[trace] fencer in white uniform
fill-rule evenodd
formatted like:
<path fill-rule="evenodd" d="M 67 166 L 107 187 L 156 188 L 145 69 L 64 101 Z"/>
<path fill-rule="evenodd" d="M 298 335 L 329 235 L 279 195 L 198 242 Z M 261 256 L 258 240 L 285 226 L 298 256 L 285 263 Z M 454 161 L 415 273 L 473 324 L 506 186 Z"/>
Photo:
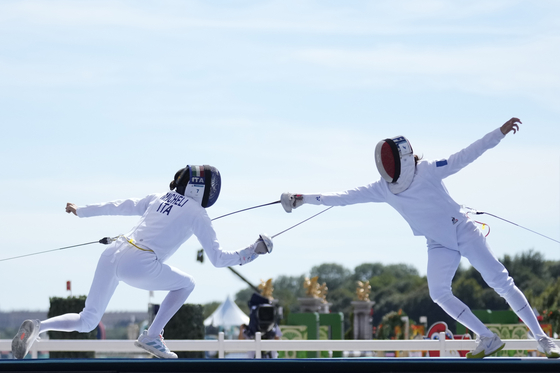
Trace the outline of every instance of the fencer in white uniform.
<path fill-rule="evenodd" d="M 153 322 L 134 344 L 161 358 L 177 358 L 176 354 L 170 351 L 163 341 L 162 332 L 163 328 L 184 303 L 195 287 L 195 282 L 191 276 L 165 263 L 178 249 L 187 240 L 194 234 L 197 238 L 214 266 L 221 267 L 247 264 L 260 255 L 271 252 L 273 243 L 267 235 L 260 235 L 256 242 L 244 249 L 236 251 L 224 251 L 220 245 L 206 209 L 215 203 L 220 192 L 221 180 L 219 172 L 215 167 L 206 166 L 188 166 L 178 171 L 170 185 L 170 192 L 150 195 L 141 199 L 129 199 L 80 207 L 69 203 L 65 210 L 82 218 L 106 215 L 139 215 L 141 221 L 126 234 L 119 237 L 101 254 L 83 311 L 78 314 L 72 313 L 54 317 L 43 321 L 25 320 L 12 343 L 12 351 L 15 358 L 24 358 L 38 334 L 49 330 L 88 332 L 94 329 L 99 323 L 116 288 L 121 281 L 139 289 L 169 292 L 163 301 Z"/>
<path fill-rule="evenodd" d="M 560 357 L 560 350 L 550 338 L 543 332 L 525 296 L 516 286 L 506 269 L 492 253 L 483 234 L 461 210 L 461 206 L 452 199 L 443 183 L 443 179 L 457 172 L 475 160 L 487 150 L 494 147 L 511 131 L 516 132 L 519 128 L 520 119 L 512 118 L 501 127 L 489 133 L 466 148 L 444 159 L 433 161 L 421 160 L 413 154 L 412 147 L 406 138 L 402 136 L 380 141 L 375 150 L 376 165 L 382 177 L 378 181 L 365 186 L 336 193 L 308 194 L 283 193 L 281 199 L 284 209 L 288 212 L 304 203 L 331 206 L 341 206 L 371 202 L 386 202 L 398 211 L 411 227 L 413 234 L 426 237 L 428 249 L 427 279 L 431 298 L 452 317 L 477 334 L 479 342 L 476 349 L 468 354 L 468 358 L 482 358 L 498 351 L 504 347 L 504 343 L 481 322 L 464 303 L 454 296 L 451 290 L 451 284 L 462 257 L 466 257 L 487 283 L 491 287 L 508 302 L 511 307 L 529 328 L 537 340 L 539 349 L 549 357 Z"/>

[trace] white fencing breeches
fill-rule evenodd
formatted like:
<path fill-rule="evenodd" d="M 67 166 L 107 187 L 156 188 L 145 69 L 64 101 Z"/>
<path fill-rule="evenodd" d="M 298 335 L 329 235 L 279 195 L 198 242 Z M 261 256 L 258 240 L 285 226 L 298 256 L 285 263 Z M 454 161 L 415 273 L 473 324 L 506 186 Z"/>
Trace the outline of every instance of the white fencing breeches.
<path fill-rule="evenodd" d="M 148 331 L 149 335 L 159 335 L 166 324 L 185 302 L 195 286 L 193 278 L 177 269 L 159 261 L 155 253 L 138 249 L 127 242 L 119 239 L 108 247 L 102 254 L 98 262 L 93 281 L 82 312 L 78 314 L 68 314 L 52 318 L 41 322 L 41 332 L 52 330 L 88 332 L 94 329 L 99 323 L 118 284 L 122 281 L 134 287 L 147 290 L 164 290 L 169 291 Z"/>
<path fill-rule="evenodd" d="M 461 256 L 466 257 L 474 268 L 479 272 L 486 283 L 505 299 L 518 316 L 522 319 L 536 336 L 544 334 L 528 302 L 522 292 L 517 288 L 505 267 L 492 253 L 482 233 L 470 220 L 459 224 L 457 228 L 458 251 L 447 248 L 428 238 L 428 263 L 427 276 L 430 296 L 441 308 L 453 318 L 458 321 L 477 334 L 483 336 L 493 335 L 464 303 L 453 295 L 451 289 L 452 280 L 460 263 Z"/>

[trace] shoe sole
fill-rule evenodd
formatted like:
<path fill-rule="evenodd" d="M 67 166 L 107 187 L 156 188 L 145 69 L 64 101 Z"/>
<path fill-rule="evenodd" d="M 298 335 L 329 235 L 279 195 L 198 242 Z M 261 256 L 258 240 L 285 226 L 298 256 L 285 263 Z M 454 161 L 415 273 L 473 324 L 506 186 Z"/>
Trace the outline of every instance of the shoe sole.
<path fill-rule="evenodd" d="M 28 348 L 28 342 L 31 338 L 35 339 L 39 333 L 32 333 L 36 328 L 35 324 L 30 320 L 25 320 L 19 328 L 18 332 L 12 341 L 12 354 L 15 359 L 23 359 L 28 353 L 32 343 L 30 343 Z"/>
<path fill-rule="evenodd" d="M 550 354 L 545 353 L 547 352 L 541 351 L 541 349 L 537 348 L 537 352 L 538 351 L 543 354 L 548 358 L 549 358 L 553 359 L 560 358 L 560 354 L 555 352 L 551 352 Z"/>
<path fill-rule="evenodd" d="M 504 342 L 501 346 L 492 352 L 487 354 L 483 351 L 476 355 L 473 355 L 469 353 L 467 353 L 466 358 L 469 359 L 479 359 L 487 357 L 496 353 L 500 351 L 505 347 L 505 343 Z"/>
<path fill-rule="evenodd" d="M 547 353 L 544 350 L 539 344 L 537 347 L 537 351 L 543 354 L 548 358 L 554 359 L 556 358 L 560 358 L 560 353 L 555 352 Z"/>

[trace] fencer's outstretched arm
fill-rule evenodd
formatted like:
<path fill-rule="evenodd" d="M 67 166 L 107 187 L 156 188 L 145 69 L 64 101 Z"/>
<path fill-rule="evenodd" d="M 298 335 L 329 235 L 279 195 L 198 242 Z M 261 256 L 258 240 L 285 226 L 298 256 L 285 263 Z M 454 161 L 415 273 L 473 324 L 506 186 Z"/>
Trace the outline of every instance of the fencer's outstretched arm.
<path fill-rule="evenodd" d="M 76 215 L 82 218 L 87 217 L 112 215 L 129 216 L 142 216 L 149 206 L 149 203 L 160 196 L 156 194 L 152 194 L 140 199 L 132 198 L 131 199 L 117 200 L 103 203 L 99 203 L 83 206 L 76 206 L 72 204 L 67 205 L 67 212 L 75 212 Z"/>
<path fill-rule="evenodd" d="M 343 206 L 355 204 L 374 202 L 386 202 L 385 194 L 389 193 L 387 187 L 384 191 L 381 183 L 385 181 L 382 180 L 366 185 L 340 192 L 328 193 L 299 194 L 285 193 L 281 194 L 281 203 L 286 212 L 290 213 L 294 209 L 304 204 L 331 206 Z"/>
<path fill-rule="evenodd" d="M 515 134 L 519 129 L 519 127 L 518 123 L 521 124 L 522 122 L 517 118 L 513 117 L 500 127 L 502 133 L 505 135 L 511 131 Z"/>
<path fill-rule="evenodd" d="M 517 118 L 513 117 L 501 126 L 492 131 L 462 150 L 449 156 L 447 159 L 441 159 L 436 162 L 432 162 L 434 174 L 443 179 L 458 172 L 477 159 L 488 150 L 496 146 L 506 135 L 508 133 L 512 131 L 515 133 L 519 130 L 519 124 L 522 122 Z"/>

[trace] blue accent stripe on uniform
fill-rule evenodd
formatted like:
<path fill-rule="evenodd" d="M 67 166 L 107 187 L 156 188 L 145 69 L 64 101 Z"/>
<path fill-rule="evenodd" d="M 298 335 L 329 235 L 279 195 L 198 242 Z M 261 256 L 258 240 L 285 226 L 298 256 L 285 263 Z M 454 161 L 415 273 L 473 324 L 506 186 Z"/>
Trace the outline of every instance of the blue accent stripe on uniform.
<path fill-rule="evenodd" d="M 440 160 L 442 161 L 437 161 L 436 163 L 436 167 L 440 167 L 445 166 L 448 164 L 447 160 Z"/>

